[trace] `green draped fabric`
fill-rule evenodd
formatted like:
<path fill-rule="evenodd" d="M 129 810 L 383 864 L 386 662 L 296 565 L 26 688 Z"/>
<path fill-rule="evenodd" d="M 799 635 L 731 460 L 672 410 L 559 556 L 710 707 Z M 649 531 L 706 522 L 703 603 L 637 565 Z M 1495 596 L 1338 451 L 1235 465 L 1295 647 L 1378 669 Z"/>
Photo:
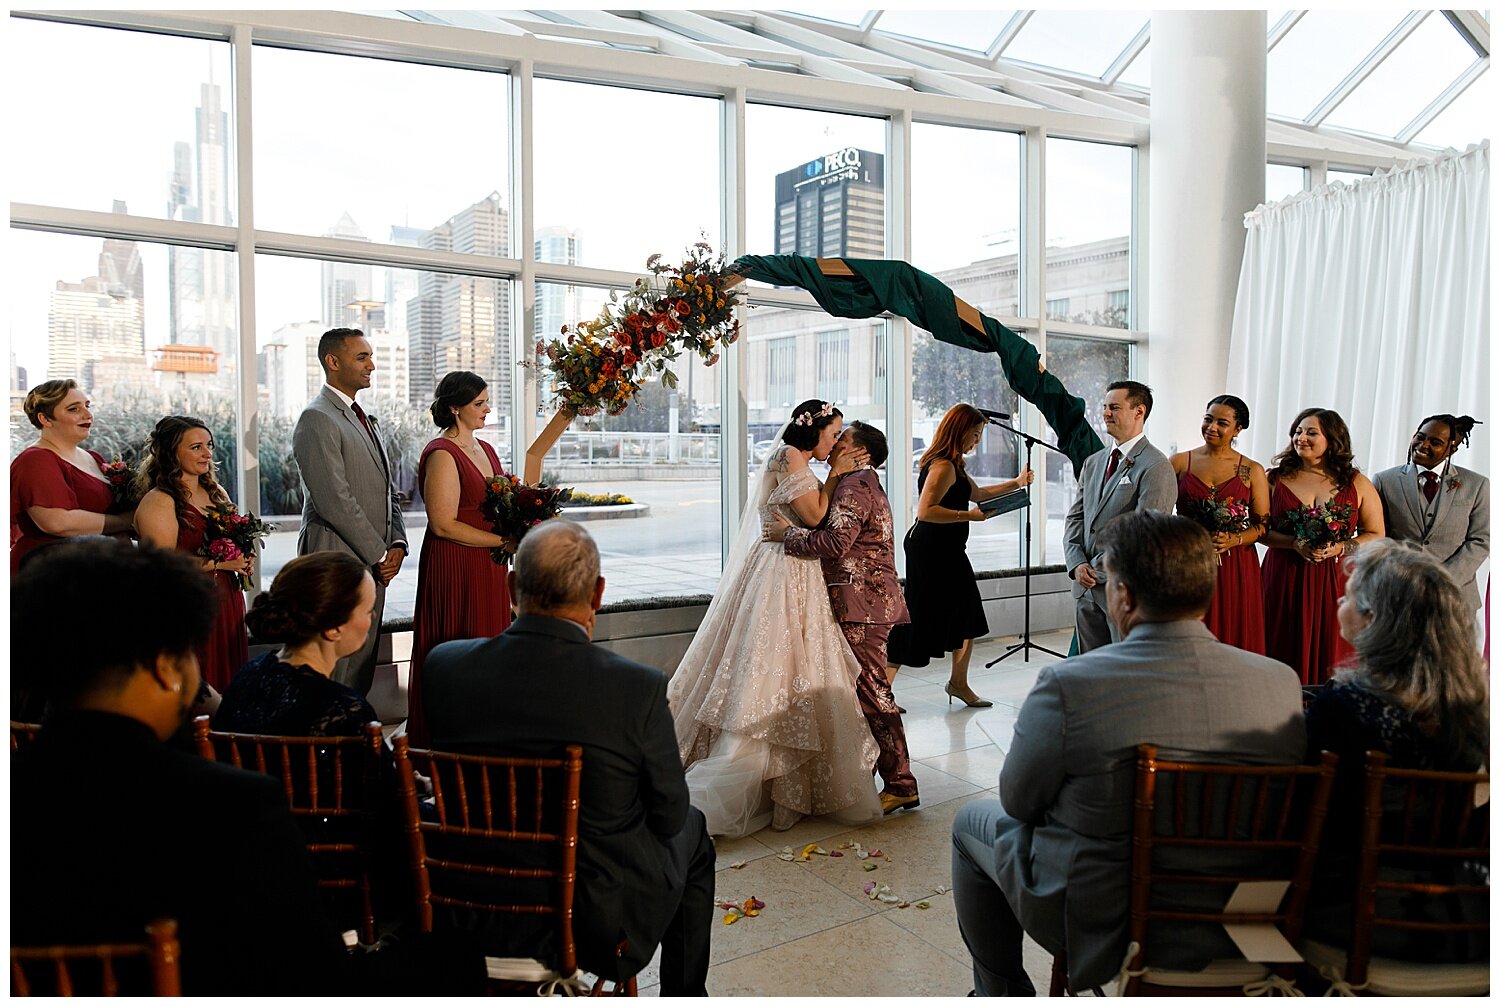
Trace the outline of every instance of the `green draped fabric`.
<path fill-rule="evenodd" d="M 1038 368 L 1039 354 L 1033 345 L 994 319 L 981 314 L 985 331 L 983 337 L 963 325 L 958 315 L 953 291 L 938 279 L 900 260 L 842 259 L 855 276 L 824 276 L 814 258 L 796 255 L 743 256 L 731 266 L 732 271 L 762 282 L 799 287 L 809 292 L 826 312 L 837 317 L 868 318 L 888 311 L 906 318 L 943 342 L 998 355 L 1008 384 L 1023 398 L 1036 405 L 1057 436 L 1059 446 L 1072 461 L 1076 477 L 1085 459 L 1104 446 L 1087 421 L 1084 400 L 1071 394 L 1055 376 Z"/>

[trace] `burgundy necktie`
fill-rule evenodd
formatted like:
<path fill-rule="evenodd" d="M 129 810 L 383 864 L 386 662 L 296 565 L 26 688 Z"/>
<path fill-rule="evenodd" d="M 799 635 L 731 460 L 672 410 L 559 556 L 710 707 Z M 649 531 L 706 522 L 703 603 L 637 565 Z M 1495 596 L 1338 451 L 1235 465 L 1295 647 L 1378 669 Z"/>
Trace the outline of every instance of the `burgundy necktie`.
<path fill-rule="evenodd" d="M 370 439 L 377 446 L 377 453 L 379 453 L 379 442 L 376 437 L 365 413 L 357 402 L 351 402 L 352 410 L 361 423 Z"/>
<path fill-rule="evenodd" d="M 1422 484 L 1421 489 L 1424 496 L 1430 504 L 1438 493 L 1438 480 L 1436 474 L 1429 471 L 1421 474 L 1421 478 Z"/>
<path fill-rule="evenodd" d="M 1121 451 L 1117 448 L 1112 450 L 1106 470 L 1101 485 L 1101 493 L 1108 487 L 1109 482 L 1116 472 L 1120 461 L 1122 457 Z"/>

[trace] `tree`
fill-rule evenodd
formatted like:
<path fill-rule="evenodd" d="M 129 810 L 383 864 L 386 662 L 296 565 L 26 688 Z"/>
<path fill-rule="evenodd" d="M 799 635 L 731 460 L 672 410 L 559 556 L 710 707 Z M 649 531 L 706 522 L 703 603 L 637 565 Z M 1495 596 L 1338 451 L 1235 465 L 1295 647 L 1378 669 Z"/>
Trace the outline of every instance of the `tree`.
<path fill-rule="evenodd" d="M 965 402 L 989 408 L 1006 408 L 1005 403 L 1014 404 L 1015 394 L 1006 381 L 998 359 L 995 355 L 935 341 L 928 333 L 920 332 L 914 342 L 913 355 L 912 398 L 932 416 L 941 416 L 956 403 Z"/>

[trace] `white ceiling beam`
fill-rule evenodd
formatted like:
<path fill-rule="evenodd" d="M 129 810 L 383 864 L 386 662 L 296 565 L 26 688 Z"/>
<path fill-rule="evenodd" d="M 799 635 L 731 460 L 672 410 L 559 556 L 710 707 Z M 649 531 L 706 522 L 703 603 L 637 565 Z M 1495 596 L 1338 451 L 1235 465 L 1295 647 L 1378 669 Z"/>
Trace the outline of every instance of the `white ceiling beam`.
<path fill-rule="evenodd" d="M 1490 26 L 1482 13 L 1476 10 L 1463 10 L 1455 11 L 1443 10 L 1443 15 L 1480 57 L 1490 56 Z"/>
<path fill-rule="evenodd" d="M 1018 10 L 1011 17 L 999 33 L 985 54 L 987 59 L 992 63 L 997 62 L 1006 49 L 1020 33 L 1035 11 L 1031 10 Z"/>
<path fill-rule="evenodd" d="M 639 27 L 643 22 L 618 17 L 601 10 L 566 10 L 553 13 L 579 24 L 621 33 L 635 35 L 648 40 L 644 44 L 649 45 L 663 54 L 724 65 L 736 64 L 740 61 L 705 48 L 671 32 L 640 33 Z"/>
<path fill-rule="evenodd" d="M 523 35 L 527 33 L 526 29 L 509 23 L 509 19 L 503 20 L 480 11 L 448 10 L 441 12 L 408 10 L 400 12 L 423 23 L 440 24 L 456 28 L 497 32 L 502 34 Z"/>
<path fill-rule="evenodd" d="M 1113 86 L 1147 46 L 1150 40 L 1150 19 L 1146 23 L 1102 75 L 1101 80 L 1105 86 Z"/>
<path fill-rule="evenodd" d="M 868 38 L 870 34 L 884 14 L 884 9 L 870 9 L 862 19 L 859 28 L 860 34 L 862 38 Z"/>
<path fill-rule="evenodd" d="M 1418 10 L 1410 13 L 1364 58 L 1304 120 L 1309 126 L 1318 126 L 1361 84 L 1373 73 L 1375 69 L 1405 41 L 1430 14 L 1431 10 Z"/>
<path fill-rule="evenodd" d="M 1276 24 L 1269 29 L 1267 40 L 1267 50 L 1268 54 L 1283 39 L 1308 11 L 1305 10 L 1289 10 Z"/>
<path fill-rule="evenodd" d="M 1489 68 L 1489 58 L 1478 58 L 1436 98 L 1405 127 L 1397 133 L 1395 140 L 1400 143 L 1409 143 Z"/>
<path fill-rule="evenodd" d="M 722 44 L 702 43 L 710 48 L 748 60 L 793 63 L 809 75 L 884 88 L 899 88 L 903 87 L 864 67 L 855 67 L 819 51 L 811 51 L 775 37 L 691 12 L 681 11 L 641 11 L 642 19 L 674 31 L 681 31 L 693 36 L 718 39 Z M 789 32 L 822 44 L 825 51 L 832 40 L 810 30 L 788 24 Z M 851 51 L 867 55 L 867 51 L 855 46 L 848 46 Z M 760 15 L 752 15 L 752 25 L 759 27 Z"/>
<path fill-rule="evenodd" d="M 757 13 L 753 17 L 753 37 L 774 40 L 795 47 L 799 51 L 812 51 L 839 61 L 848 66 L 858 66 L 876 74 L 891 72 L 908 73 L 916 67 L 909 62 L 883 56 L 869 47 L 848 42 L 838 36 L 807 27 L 802 23 L 782 14 Z"/>

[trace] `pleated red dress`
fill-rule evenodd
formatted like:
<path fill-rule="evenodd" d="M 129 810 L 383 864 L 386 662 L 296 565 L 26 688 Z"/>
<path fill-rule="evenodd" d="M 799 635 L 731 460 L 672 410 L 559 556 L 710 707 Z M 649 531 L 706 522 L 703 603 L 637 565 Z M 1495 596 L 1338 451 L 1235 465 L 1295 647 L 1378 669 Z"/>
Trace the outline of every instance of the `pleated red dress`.
<path fill-rule="evenodd" d="M 1221 555 L 1216 591 L 1204 621 L 1208 629 L 1223 643 L 1258 654 L 1266 653 L 1265 612 L 1260 564 L 1255 546 L 1249 544 L 1232 548 Z M 1251 500 L 1251 489 L 1239 478 L 1238 469 L 1224 482 L 1212 487 L 1191 472 L 1189 456 L 1188 470 L 1178 479 L 1177 513 L 1184 514 L 1190 502 L 1213 498 L 1220 500 L 1236 499 L 1249 508 Z"/>
<path fill-rule="evenodd" d="M 1266 647 L 1265 654 L 1295 668 L 1304 684 L 1316 685 L 1327 681 L 1344 661 L 1353 656 L 1353 648 L 1340 635 L 1336 609 L 1346 581 L 1342 560 L 1334 559 L 1318 563 L 1307 562 L 1292 548 L 1269 548 L 1262 569 Z M 1293 493 L 1278 482 L 1273 485 L 1271 499 L 1271 528 L 1282 532 L 1284 515 L 1303 506 Z M 1334 499 L 1358 512 L 1358 498 L 1352 484 L 1339 490 Z"/>
<path fill-rule="evenodd" d="M 493 562 L 489 548 L 464 545 L 437 537 L 429 528 L 421 547 L 414 617 L 414 639 L 408 686 L 408 735 L 416 746 L 427 746 L 428 738 L 421 698 L 421 665 L 428 651 L 446 641 L 495 636 L 506 629 L 511 622 L 510 601 L 506 580 L 507 566 Z M 424 485 L 427 460 L 436 449 L 452 455 L 460 477 L 460 496 L 457 519 L 486 533 L 492 530 L 480 510 L 487 489 L 484 475 L 462 449 L 451 440 L 439 436 L 425 447 L 419 463 L 418 485 Z M 479 440 L 494 472 L 503 471 L 497 455 L 489 444 Z"/>
<path fill-rule="evenodd" d="M 202 678 L 219 693 L 225 692 L 233 676 L 248 662 L 248 637 L 244 618 L 245 612 L 244 595 L 238 584 L 237 575 L 231 572 L 220 571 L 207 574 L 214 578 L 218 599 L 218 610 L 210 636 L 198 654 Z M 176 547 L 195 556 L 205 541 L 204 516 L 189 504 L 187 511 L 179 516 Z"/>

